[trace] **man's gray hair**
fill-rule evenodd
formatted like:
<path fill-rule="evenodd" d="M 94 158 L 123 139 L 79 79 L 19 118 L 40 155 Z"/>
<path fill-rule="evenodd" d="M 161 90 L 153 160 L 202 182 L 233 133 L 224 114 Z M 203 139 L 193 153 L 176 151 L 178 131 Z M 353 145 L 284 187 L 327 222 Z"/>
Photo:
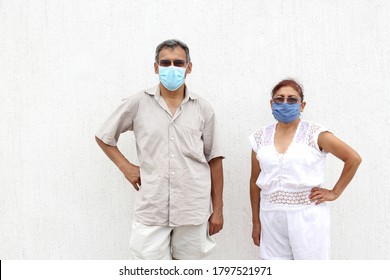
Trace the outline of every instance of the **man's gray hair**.
<path fill-rule="evenodd" d="M 169 39 L 171 40 L 167 40 L 159 44 L 156 49 L 155 56 L 155 62 L 158 63 L 159 61 L 159 54 L 163 48 L 169 48 L 173 49 L 176 47 L 180 47 L 185 51 L 186 55 L 186 61 L 187 63 L 191 61 L 190 59 L 190 55 L 188 46 L 186 44 L 179 40 L 175 39 Z"/>

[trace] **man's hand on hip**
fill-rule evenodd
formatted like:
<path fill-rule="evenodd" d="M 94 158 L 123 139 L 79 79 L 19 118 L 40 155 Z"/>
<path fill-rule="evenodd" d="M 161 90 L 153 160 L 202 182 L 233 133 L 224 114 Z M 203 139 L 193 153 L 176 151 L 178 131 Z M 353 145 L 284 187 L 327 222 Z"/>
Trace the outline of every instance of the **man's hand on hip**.
<path fill-rule="evenodd" d="M 130 164 L 123 169 L 123 171 L 122 171 L 126 179 L 133 185 L 134 189 L 138 191 L 139 190 L 139 186 L 141 186 L 140 170 L 139 166 L 138 166 Z"/>

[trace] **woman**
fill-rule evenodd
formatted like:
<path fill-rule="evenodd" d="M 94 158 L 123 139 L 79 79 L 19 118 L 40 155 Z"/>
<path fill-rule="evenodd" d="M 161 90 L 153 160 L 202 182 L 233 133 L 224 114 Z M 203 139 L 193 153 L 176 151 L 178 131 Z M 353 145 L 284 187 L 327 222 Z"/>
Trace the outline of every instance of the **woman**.
<path fill-rule="evenodd" d="M 301 86 L 295 80 L 283 80 L 274 87 L 270 103 L 273 115 L 278 122 L 261 129 L 249 136 L 252 149 L 251 163 L 250 194 L 253 226 L 252 237 L 255 245 L 260 246 L 260 259 L 329 259 L 330 252 L 329 233 L 329 227 L 330 219 L 326 201 L 333 201 L 339 197 L 353 178 L 361 161 L 359 154 L 321 125 L 300 119 L 300 114 L 304 109 L 306 104 Z M 323 188 L 325 159 L 327 153 L 331 153 L 344 162 L 344 167 L 336 184 L 330 189 Z"/>

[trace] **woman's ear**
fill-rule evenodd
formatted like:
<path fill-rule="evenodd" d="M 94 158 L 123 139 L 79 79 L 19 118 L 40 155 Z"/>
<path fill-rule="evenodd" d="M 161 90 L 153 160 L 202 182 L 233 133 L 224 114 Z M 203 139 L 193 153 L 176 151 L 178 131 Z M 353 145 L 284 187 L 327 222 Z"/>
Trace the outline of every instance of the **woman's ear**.
<path fill-rule="evenodd" d="M 300 110 L 301 114 L 303 112 L 306 105 L 306 101 L 304 101 L 302 102 L 300 108 L 301 106 Z"/>

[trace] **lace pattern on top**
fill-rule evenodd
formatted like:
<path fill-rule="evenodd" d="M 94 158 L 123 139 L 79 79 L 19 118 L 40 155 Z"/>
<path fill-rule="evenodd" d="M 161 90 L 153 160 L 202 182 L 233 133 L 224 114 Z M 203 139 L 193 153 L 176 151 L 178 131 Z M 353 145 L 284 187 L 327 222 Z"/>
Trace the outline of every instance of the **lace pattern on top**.
<path fill-rule="evenodd" d="M 321 130 L 321 126 L 317 124 L 312 123 L 310 126 L 308 134 L 308 145 L 312 147 L 317 149 L 319 148 L 317 143 L 316 142 L 314 138 L 314 134 L 315 135 Z"/>
<path fill-rule="evenodd" d="M 299 143 L 304 143 L 305 139 L 305 137 L 309 128 L 309 123 L 304 121 L 301 121 L 298 133 L 297 132 L 296 142 Z"/>
<path fill-rule="evenodd" d="M 257 149 L 259 149 L 262 143 L 263 130 L 262 129 L 257 131 L 253 134 L 253 136 L 255 140 L 256 146 L 257 144 Z"/>
<path fill-rule="evenodd" d="M 295 142 L 305 144 L 313 148 L 318 149 L 319 149 L 318 145 L 316 141 L 317 140 L 315 137 L 319 132 L 324 130 L 325 129 L 321 126 L 315 123 L 305 121 L 301 121 L 300 125 L 299 130 L 297 134 Z"/>
<path fill-rule="evenodd" d="M 299 143 L 305 144 L 316 149 L 319 149 L 318 145 L 315 137 L 319 132 L 324 130 L 324 128 L 318 124 L 302 120 L 298 129 L 296 137 L 294 142 Z M 257 131 L 253 134 L 257 147 L 272 145 L 273 143 L 273 137 L 276 126 L 275 124 L 266 127 Z"/>
<path fill-rule="evenodd" d="M 309 198 L 310 190 L 296 192 L 292 192 L 284 191 L 279 190 L 270 194 L 265 194 L 261 193 L 261 204 L 262 208 L 267 210 L 271 209 L 280 208 L 299 208 L 304 206 L 311 205 L 312 203 Z"/>
<path fill-rule="evenodd" d="M 271 145 L 273 142 L 272 135 L 273 137 L 275 126 L 277 125 L 271 125 L 267 127 L 266 126 L 265 131 L 264 141 L 263 145 L 266 146 Z"/>

